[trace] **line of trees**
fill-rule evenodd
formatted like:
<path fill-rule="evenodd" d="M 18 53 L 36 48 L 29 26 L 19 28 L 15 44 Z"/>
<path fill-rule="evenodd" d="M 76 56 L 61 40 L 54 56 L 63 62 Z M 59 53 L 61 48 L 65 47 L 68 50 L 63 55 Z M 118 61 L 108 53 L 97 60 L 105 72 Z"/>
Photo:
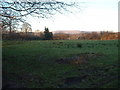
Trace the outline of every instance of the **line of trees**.
<path fill-rule="evenodd" d="M 36 31 L 38 32 L 30 32 L 27 30 L 25 30 L 28 28 L 24 28 L 26 29 L 24 30 L 26 32 L 21 32 L 15 33 L 14 32 L 10 34 L 9 33 L 5 33 L 2 35 L 3 39 L 13 39 L 28 40 L 77 40 L 75 39 L 82 40 L 111 40 L 120 39 L 120 33 L 118 32 L 119 33 L 109 32 L 97 32 L 85 33 L 75 34 L 71 34 L 59 33 L 53 34 L 52 31 L 51 33 L 47 27 L 45 27 L 44 32 Z"/>
<path fill-rule="evenodd" d="M 24 23 L 21 29 L 22 32 L 14 32 L 10 33 L 8 32 L 2 33 L 2 39 L 5 40 L 3 39 L 7 40 L 11 40 L 15 39 L 19 40 L 17 39 L 22 40 L 52 40 L 53 38 L 53 33 L 48 31 L 50 30 L 49 29 L 45 27 L 44 32 L 36 31 L 37 32 L 32 32 L 32 30 L 30 24 L 26 23 Z"/>
<path fill-rule="evenodd" d="M 53 39 L 56 40 L 77 40 L 75 39 L 84 40 L 111 40 L 120 39 L 119 35 L 120 37 L 120 33 L 118 32 L 119 33 L 109 32 L 108 31 L 106 32 L 100 31 L 102 32 L 95 32 L 87 33 L 73 34 L 72 34 L 58 33 L 53 35 Z"/>

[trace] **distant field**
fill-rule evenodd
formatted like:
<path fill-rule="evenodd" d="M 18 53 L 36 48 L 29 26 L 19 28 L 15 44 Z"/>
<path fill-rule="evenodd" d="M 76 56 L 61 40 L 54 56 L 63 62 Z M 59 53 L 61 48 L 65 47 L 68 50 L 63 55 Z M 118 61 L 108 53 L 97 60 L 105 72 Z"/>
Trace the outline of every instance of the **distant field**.
<path fill-rule="evenodd" d="M 19 87 L 18 88 L 24 87 L 33 88 L 47 88 L 45 87 L 54 88 L 106 88 L 117 88 L 118 86 L 118 49 L 119 45 L 118 44 L 118 40 L 65 40 L 51 40 L 47 41 L 3 41 L 2 46 L 2 50 L 3 76 L 3 88 L 9 87 L 8 88 L 14 87 L 13 88 Z"/>

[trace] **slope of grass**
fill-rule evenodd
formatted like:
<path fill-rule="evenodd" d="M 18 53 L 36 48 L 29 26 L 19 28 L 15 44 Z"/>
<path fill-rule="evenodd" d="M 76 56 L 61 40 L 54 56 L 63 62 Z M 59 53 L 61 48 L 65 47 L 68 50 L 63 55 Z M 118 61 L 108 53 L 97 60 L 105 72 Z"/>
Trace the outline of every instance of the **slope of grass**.
<path fill-rule="evenodd" d="M 104 87 L 111 87 L 112 83 L 115 87 L 119 87 L 117 86 L 118 76 L 118 41 L 116 40 L 107 40 L 103 41 L 95 40 L 94 41 L 88 40 L 54 40 L 46 41 L 48 40 L 44 41 L 3 41 L 3 46 L 2 44 L 3 49 L 2 53 L 3 72 L 3 76 L 4 74 L 3 81 L 3 86 L 8 86 L 6 85 L 10 83 L 11 87 L 25 87 L 34 88 L 32 87 L 41 88 L 49 87 L 54 88 L 61 88 L 65 87 L 70 88 L 74 87 L 77 88 L 83 88 Z M 89 58 L 89 59 L 86 64 L 79 64 L 75 65 L 69 64 L 60 64 L 56 62 L 56 60 L 67 57 L 71 57 L 78 54 L 82 54 L 80 53 L 95 53 L 96 57 L 97 58 Z"/>

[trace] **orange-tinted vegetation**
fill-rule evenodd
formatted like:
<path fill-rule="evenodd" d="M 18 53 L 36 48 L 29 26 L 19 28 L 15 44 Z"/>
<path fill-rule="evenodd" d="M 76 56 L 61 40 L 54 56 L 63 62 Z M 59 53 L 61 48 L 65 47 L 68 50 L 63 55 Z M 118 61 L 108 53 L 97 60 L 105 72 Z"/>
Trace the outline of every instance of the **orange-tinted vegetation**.
<path fill-rule="evenodd" d="M 67 34 L 61 33 L 63 34 L 59 33 L 61 34 L 57 33 L 59 34 L 54 34 L 54 35 L 53 39 L 58 40 L 64 39 L 73 40 L 79 39 L 80 40 L 115 40 L 120 39 L 119 35 L 120 37 L 120 33 L 115 32 L 117 33 L 111 32 L 90 32 L 92 33 L 87 33 L 73 34 Z"/>
<path fill-rule="evenodd" d="M 84 40 L 116 40 L 120 39 L 120 32 L 104 32 L 100 31 L 102 32 L 86 32 L 77 34 L 73 34 L 59 33 L 54 33 L 52 39 L 55 40 L 77 40 L 75 39 Z M 2 34 L 2 38 L 5 39 L 18 39 L 25 40 L 23 39 L 30 40 L 44 40 L 45 37 L 44 32 L 26 32 L 28 33 L 20 32 L 13 32 L 11 33 L 7 32 L 3 32 Z"/>

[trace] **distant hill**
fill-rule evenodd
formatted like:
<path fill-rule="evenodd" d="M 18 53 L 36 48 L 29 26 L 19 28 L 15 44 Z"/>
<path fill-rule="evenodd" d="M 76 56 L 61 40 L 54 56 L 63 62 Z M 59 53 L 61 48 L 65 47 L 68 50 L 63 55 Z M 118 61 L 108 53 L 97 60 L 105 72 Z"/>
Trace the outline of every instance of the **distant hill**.
<path fill-rule="evenodd" d="M 59 33 L 70 34 L 78 34 L 82 32 L 78 30 L 58 30 L 57 31 L 53 31 L 52 30 L 53 34 Z"/>
<path fill-rule="evenodd" d="M 55 30 L 57 31 L 52 31 L 54 35 L 55 34 L 59 33 L 70 34 L 77 34 L 84 33 L 88 33 L 95 32 L 100 33 L 100 31 L 86 31 L 74 30 Z"/>

